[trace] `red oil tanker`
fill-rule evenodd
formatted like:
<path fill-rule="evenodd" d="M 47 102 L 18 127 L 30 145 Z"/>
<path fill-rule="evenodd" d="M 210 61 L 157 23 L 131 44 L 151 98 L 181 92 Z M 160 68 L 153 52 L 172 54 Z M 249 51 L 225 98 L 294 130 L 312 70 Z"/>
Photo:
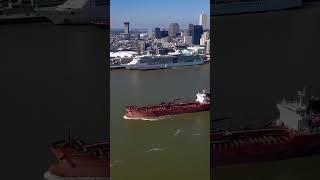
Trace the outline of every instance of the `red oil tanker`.
<path fill-rule="evenodd" d="M 315 97 L 307 98 L 305 96 L 305 89 L 303 92 L 299 92 L 299 100 L 289 102 L 284 99 L 281 103 L 277 104 L 277 106 L 280 112 L 280 117 L 277 121 L 273 121 L 271 125 L 262 128 L 242 129 L 232 129 L 228 130 L 215 128 L 211 130 L 210 134 L 211 144 L 211 163 L 212 167 L 224 166 L 234 164 L 276 160 L 285 159 L 293 157 L 313 155 L 320 153 L 320 101 Z"/>
<path fill-rule="evenodd" d="M 127 111 L 124 117 L 126 119 L 136 119 L 149 120 L 163 118 L 169 116 L 181 114 L 198 112 L 203 111 L 208 111 L 210 108 L 210 93 L 203 89 L 202 93 L 197 93 L 197 99 L 193 101 L 189 102 L 175 103 L 177 102 L 173 101 L 168 103 L 162 103 L 155 105 L 143 106 L 139 107 L 134 105 L 126 106 L 126 111 Z"/>
<path fill-rule="evenodd" d="M 77 139 L 71 139 L 67 140 L 64 140 L 52 143 L 50 147 L 57 159 L 57 162 L 53 163 L 50 167 L 48 171 L 44 175 L 45 179 L 50 180 L 68 180 L 72 179 L 95 180 L 109 180 L 109 164 L 110 160 L 109 158 L 110 146 L 108 142 L 104 142 L 92 144 L 87 144 L 81 140 Z"/>

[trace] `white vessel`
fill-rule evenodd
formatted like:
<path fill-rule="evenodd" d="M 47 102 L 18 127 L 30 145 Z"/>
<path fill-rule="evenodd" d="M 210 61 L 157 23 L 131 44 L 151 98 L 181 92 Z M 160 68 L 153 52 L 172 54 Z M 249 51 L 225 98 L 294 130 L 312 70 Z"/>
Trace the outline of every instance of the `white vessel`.
<path fill-rule="evenodd" d="M 53 8 L 38 8 L 37 11 L 40 15 L 45 17 L 51 21 L 55 24 L 86 24 L 90 23 L 94 21 L 102 21 L 107 19 L 108 17 L 108 1 L 106 0 L 68 0 L 63 4 Z"/>
<path fill-rule="evenodd" d="M 187 50 L 179 50 L 173 53 L 168 53 L 168 55 L 148 55 L 136 56 L 130 63 L 123 65 L 125 68 L 130 69 L 148 70 L 155 69 L 161 69 L 177 67 L 188 66 L 204 64 L 204 62 L 202 58 L 197 54 L 191 52 Z"/>
<path fill-rule="evenodd" d="M 315 129 L 314 130 L 316 124 L 320 124 L 320 102 L 318 98 L 311 96 L 310 95 L 310 89 L 305 88 L 301 91 L 298 91 L 298 95 L 297 93 L 298 98 L 292 101 L 287 100 L 284 98 L 281 103 L 277 104 L 277 107 L 280 113 L 280 118 L 276 122 L 283 125 L 284 124 L 290 129 L 306 132 L 317 130 L 320 130 L 319 128 Z"/>
<path fill-rule="evenodd" d="M 2 1 L 0 0 L 0 21 L 1 23 L 22 22 L 27 22 L 42 21 L 45 19 L 39 15 L 35 10 L 35 9 L 43 7 L 53 7 L 63 3 L 66 0 L 51 0 L 33 1 L 35 0 L 25 1 L 21 0 L 15 1 L 10 0 L 6 1 Z"/>
<path fill-rule="evenodd" d="M 243 13 L 258 12 L 287 9 L 302 6 L 302 0 L 218 0 L 214 3 L 214 7 L 213 15 L 237 14 Z"/>
<path fill-rule="evenodd" d="M 9 0 L 8 2 L 4 2 L 0 1 L 1 6 L 0 7 L 0 22 L 3 23 L 16 22 L 20 21 L 21 22 L 25 21 L 34 20 L 38 19 L 39 17 L 33 10 L 32 3 L 27 3 L 20 1 L 14 2 L 14 3 Z"/>
<path fill-rule="evenodd" d="M 198 102 L 202 104 L 210 104 L 210 92 L 207 90 L 202 90 L 202 91 L 201 93 L 197 93 L 196 96 L 197 97 L 195 101 Z"/>

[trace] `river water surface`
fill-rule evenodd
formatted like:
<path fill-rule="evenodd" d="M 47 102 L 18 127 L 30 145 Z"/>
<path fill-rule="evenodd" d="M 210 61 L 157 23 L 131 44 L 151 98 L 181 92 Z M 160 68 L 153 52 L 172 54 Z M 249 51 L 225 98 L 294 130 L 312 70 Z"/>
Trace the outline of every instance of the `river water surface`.
<path fill-rule="evenodd" d="M 181 98 L 184 100 L 194 100 L 198 91 L 210 88 L 210 64 L 204 65 L 162 70 L 145 71 L 125 70 L 114 70 L 110 71 L 111 123 L 111 176 L 112 180 L 124 180 L 128 179 L 149 180 L 176 180 L 180 179 L 187 180 L 193 180 L 197 179 L 206 180 L 210 179 L 209 156 L 209 112 L 204 112 L 188 115 L 183 115 L 173 118 L 156 121 L 147 121 L 127 120 L 123 118 L 125 111 L 125 106 L 130 104 L 139 105 L 155 104 L 170 101 L 176 98 Z"/>

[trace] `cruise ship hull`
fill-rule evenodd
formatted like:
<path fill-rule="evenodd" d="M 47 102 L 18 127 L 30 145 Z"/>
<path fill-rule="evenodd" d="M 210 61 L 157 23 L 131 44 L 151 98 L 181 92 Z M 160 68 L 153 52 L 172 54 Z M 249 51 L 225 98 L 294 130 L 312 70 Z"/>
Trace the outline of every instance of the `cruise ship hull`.
<path fill-rule="evenodd" d="M 88 24 L 92 22 L 93 21 L 102 20 L 107 18 L 107 14 L 106 7 L 102 6 L 101 7 L 87 8 L 76 9 L 70 10 L 58 10 L 54 8 L 46 8 L 38 9 L 37 12 L 38 12 L 40 16 L 42 16 L 46 18 L 55 24 Z"/>
<path fill-rule="evenodd" d="M 180 67 L 196 65 L 200 65 L 204 64 L 204 61 L 196 61 L 192 62 L 186 62 L 176 63 L 160 64 L 156 64 L 152 65 L 148 64 L 149 65 L 144 64 L 124 65 L 123 65 L 126 69 L 147 70 L 165 69 L 170 68 Z"/>
<path fill-rule="evenodd" d="M 6 14 L 2 12 L 4 14 L 0 15 L 0 23 L 2 24 L 17 23 L 21 23 L 36 22 L 43 21 L 46 19 L 42 17 L 37 13 L 32 11 L 30 12 L 27 11 L 27 9 L 24 13 L 23 10 L 19 10 L 21 11 L 16 13 L 15 12 Z"/>
<path fill-rule="evenodd" d="M 302 0 L 266 0 L 246 1 L 238 1 L 224 2 L 217 0 L 215 4 L 214 5 L 214 10 L 213 14 L 216 15 L 238 14 L 245 13 L 263 12 L 266 11 L 280 10 L 298 7 L 302 6 Z"/>
<path fill-rule="evenodd" d="M 40 22 L 45 21 L 45 18 L 42 17 L 37 15 L 37 14 L 26 15 L 24 14 L 14 14 L 16 15 L 7 16 L 3 16 L 5 15 L 0 16 L 0 24 L 4 24 L 17 23 L 23 23 L 36 22 Z"/>

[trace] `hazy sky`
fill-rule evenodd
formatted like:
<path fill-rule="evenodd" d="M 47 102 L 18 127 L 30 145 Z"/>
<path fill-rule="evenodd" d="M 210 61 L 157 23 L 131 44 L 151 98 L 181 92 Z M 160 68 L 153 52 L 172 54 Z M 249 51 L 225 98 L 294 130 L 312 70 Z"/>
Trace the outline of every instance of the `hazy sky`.
<path fill-rule="evenodd" d="M 153 28 L 157 27 L 164 28 L 168 29 L 169 24 L 173 22 L 178 22 L 181 28 L 186 28 L 189 23 L 198 24 L 199 20 L 199 15 L 203 12 L 208 13 L 208 23 L 209 25 L 210 7 L 210 0 L 111 0 L 110 10 L 111 18 L 111 28 L 123 28 L 123 22 L 128 21 L 130 22 L 130 28 Z"/>

